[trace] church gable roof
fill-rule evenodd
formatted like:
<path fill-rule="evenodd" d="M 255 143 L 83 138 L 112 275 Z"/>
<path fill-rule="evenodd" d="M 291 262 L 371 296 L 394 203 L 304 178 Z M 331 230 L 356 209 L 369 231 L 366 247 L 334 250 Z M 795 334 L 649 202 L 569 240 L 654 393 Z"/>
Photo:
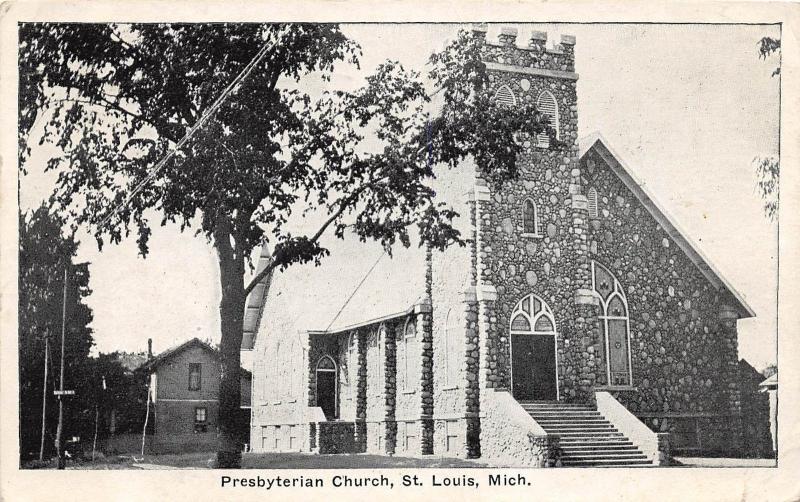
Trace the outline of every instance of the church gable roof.
<path fill-rule="evenodd" d="M 330 256 L 323 258 L 318 267 L 311 263 L 293 265 L 284 270 L 273 273 L 261 299 L 261 309 L 258 315 L 249 315 L 253 325 L 246 324 L 246 329 L 254 327 L 249 347 L 253 349 L 259 337 L 309 332 L 324 333 L 335 333 L 409 314 L 423 299 L 425 274 L 425 251 L 413 245 L 410 249 L 396 244 L 390 257 L 376 242 L 361 242 L 356 235 L 347 235 L 344 240 L 328 236 L 324 245 L 330 252 Z M 257 303 L 255 298 L 248 298 L 248 309 Z"/>
<path fill-rule="evenodd" d="M 697 243 L 687 237 L 687 235 L 648 190 L 645 183 L 638 178 L 633 171 L 611 147 L 606 139 L 599 133 L 595 133 L 587 137 L 579 140 L 580 158 L 584 158 L 589 152 L 593 152 L 602 159 L 611 170 L 648 211 L 652 216 L 712 285 L 719 290 L 723 289 L 730 293 L 736 303 L 736 307 L 741 318 L 754 317 L 755 313 L 745 300 L 721 274 L 702 251 Z"/>
<path fill-rule="evenodd" d="M 243 325 L 243 329 L 242 350 L 252 350 L 254 346 L 256 336 L 264 309 L 273 274 L 270 273 L 261 281 L 257 284 L 248 296 L 245 311 Z M 263 271 L 269 263 L 272 257 L 266 244 L 262 248 L 258 260 L 256 270 L 254 276 Z"/>

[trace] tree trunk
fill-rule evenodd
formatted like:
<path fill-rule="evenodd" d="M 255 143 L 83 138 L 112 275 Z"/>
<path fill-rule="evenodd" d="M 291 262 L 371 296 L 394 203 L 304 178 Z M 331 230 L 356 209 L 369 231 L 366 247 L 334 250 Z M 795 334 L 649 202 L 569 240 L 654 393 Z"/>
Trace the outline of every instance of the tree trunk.
<path fill-rule="evenodd" d="M 222 297 L 220 305 L 221 328 L 220 359 L 221 371 L 219 393 L 219 410 L 218 423 L 219 427 L 217 461 L 217 468 L 240 468 L 242 447 L 240 439 L 242 425 L 241 420 L 240 358 L 245 300 L 243 281 L 244 277 L 244 268 L 241 260 L 223 257 L 221 252 L 220 257 L 220 277 L 222 289 Z"/>

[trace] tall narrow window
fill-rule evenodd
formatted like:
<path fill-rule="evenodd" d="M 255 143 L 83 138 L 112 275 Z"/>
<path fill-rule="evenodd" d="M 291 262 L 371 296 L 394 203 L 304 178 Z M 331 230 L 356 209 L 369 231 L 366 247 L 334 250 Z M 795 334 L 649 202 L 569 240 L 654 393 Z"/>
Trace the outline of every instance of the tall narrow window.
<path fill-rule="evenodd" d="M 560 138 L 560 129 L 558 107 L 557 102 L 553 94 L 548 91 L 543 91 L 539 96 L 537 100 L 537 110 L 549 119 L 550 127 L 554 128 L 556 139 Z M 540 133 L 537 138 L 538 147 L 546 148 L 550 146 L 550 140 L 548 135 L 544 133 Z"/>
<path fill-rule="evenodd" d="M 385 388 L 385 352 L 384 348 L 385 342 L 384 334 L 385 326 L 380 325 L 377 333 L 376 368 L 376 372 L 378 384 L 378 395 L 382 395 Z"/>
<path fill-rule="evenodd" d="M 299 377 L 298 370 L 300 367 L 300 361 L 297 360 L 297 346 L 298 344 L 296 339 L 292 339 L 289 343 L 289 349 L 286 355 L 284 363 L 287 365 L 287 370 L 289 373 L 288 384 L 286 387 L 286 396 L 287 400 L 297 400 L 297 395 L 296 389 L 297 387 L 297 381 Z"/>
<path fill-rule="evenodd" d="M 460 326 L 458 312 L 454 309 L 450 309 L 446 315 L 443 345 L 443 352 L 445 383 L 446 387 L 452 387 L 458 384 L 461 370 L 460 365 L 464 355 L 460 341 Z"/>
<path fill-rule="evenodd" d="M 277 401 L 281 399 L 283 394 L 283 386 L 280 384 L 281 380 L 281 365 L 273 364 L 270 371 L 271 375 L 270 387 L 272 390 L 270 397 L 270 399 Z M 277 340 L 275 347 L 275 357 L 279 362 L 282 352 L 282 344 L 280 340 Z"/>
<path fill-rule="evenodd" d="M 598 195 L 597 191 L 593 186 L 589 190 L 587 195 L 589 216 L 591 218 L 598 218 Z"/>
<path fill-rule="evenodd" d="M 201 363 L 189 363 L 189 369 L 188 390 L 193 391 L 197 391 L 201 390 Z"/>
<path fill-rule="evenodd" d="M 403 334 L 403 355 L 402 360 L 403 390 L 407 392 L 414 391 L 419 380 L 418 373 L 418 366 L 415 318 L 409 318 L 406 323 Z"/>
<path fill-rule="evenodd" d="M 605 344 L 607 381 L 609 385 L 618 385 L 625 386 L 632 385 L 629 320 L 628 308 L 624 290 L 621 284 L 608 269 L 596 262 L 592 262 L 592 283 L 594 291 L 600 296 L 601 311 L 600 322 Z"/>
<path fill-rule="evenodd" d="M 507 85 L 503 85 L 495 92 L 494 98 L 495 102 L 499 105 L 507 107 L 512 107 L 516 105 L 516 100 L 515 96 L 513 92 Z"/>
<path fill-rule="evenodd" d="M 522 214 L 523 212 L 523 232 L 527 234 L 538 234 L 537 208 L 534 202 L 530 199 L 526 199 L 523 203 Z"/>

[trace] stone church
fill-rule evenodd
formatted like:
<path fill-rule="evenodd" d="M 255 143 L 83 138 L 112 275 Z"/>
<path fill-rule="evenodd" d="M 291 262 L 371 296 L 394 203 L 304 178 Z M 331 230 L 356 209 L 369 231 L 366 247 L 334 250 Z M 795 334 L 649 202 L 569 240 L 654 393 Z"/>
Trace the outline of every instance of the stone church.
<path fill-rule="evenodd" d="M 361 452 L 403 456 L 428 455 L 491 459 L 499 465 L 533 466 L 664 465 L 672 451 L 736 454 L 741 450 L 743 429 L 737 350 L 737 319 L 755 316 L 754 312 L 651 196 L 635 173 L 600 135 L 578 140 L 574 36 L 561 36 L 560 43 L 547 43 L 547 33 L 534 31 L 527 40 L 517 40 L 517 29 L 503 28 L 498 41 L 486 40 L 486 26 L 476 25 L 472 35 L 482 38 L 495 99 L 509 106 L 534 101 L 549 118 L 565 148 L 549 149 L 547 135 L 525 139 L 517 179 L 494 187 L 474 164 L 437 174 L 437 197 L 459 211 L 458 227 L 469 243 L 440 252 L 399 248 L 389 256 L 376 244 L 330 238 L 326 243 L 332 254 L 320 266 L 302 265 L 271 275 L 250 295 L 246 317 L 244 348 L 254 351 L 251 444 L 252 451 Z M 262 251 L 261 266 L 270 257 Z"/>

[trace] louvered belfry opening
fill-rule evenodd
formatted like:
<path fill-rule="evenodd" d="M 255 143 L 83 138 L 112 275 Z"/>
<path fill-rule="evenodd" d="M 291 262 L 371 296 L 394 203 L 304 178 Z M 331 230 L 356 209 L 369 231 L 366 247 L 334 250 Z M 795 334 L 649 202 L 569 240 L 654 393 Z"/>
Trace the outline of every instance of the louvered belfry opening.
<path fill-rule="evenodd" d="M 544 115 L 550 119 L 550 126 L 554 128 L 556 132 L 556 138 L 559 138 L 559 122 L 557 102 L 553 94 L 548 91 L 544 91 L 539 96 L 537 102 L 537 109 Z M 549 147 L 550 141 L 549 137 L 546 133 L 542 133 L 537 136 L 538 146 L 546 148 Z"/>
<path fill-rule="evenodd" d="M 516 100 L 515 96 L 513 92 L 507 85 L 502 85 L 496 92 L 494 98 L 495 102 L 499 105 L 507 107 L 512 107 L 516 105 Z"/>

